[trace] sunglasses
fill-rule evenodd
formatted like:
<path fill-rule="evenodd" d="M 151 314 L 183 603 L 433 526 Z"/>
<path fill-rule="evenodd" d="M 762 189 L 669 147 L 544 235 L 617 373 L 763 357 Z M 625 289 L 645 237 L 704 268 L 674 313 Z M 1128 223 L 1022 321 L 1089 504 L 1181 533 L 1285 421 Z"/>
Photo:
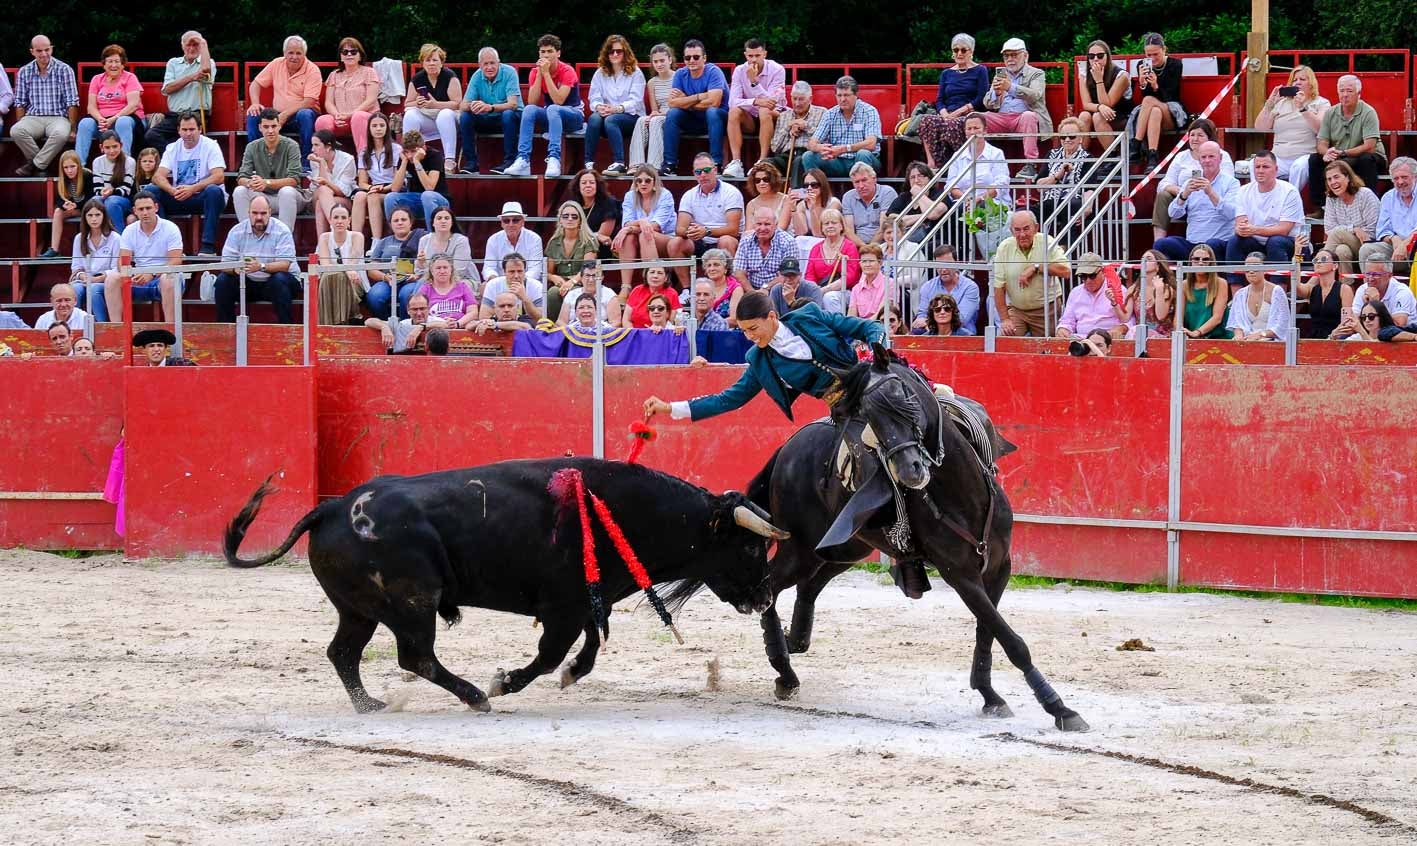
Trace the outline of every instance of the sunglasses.
<path fill-rule="evenodd" d="M 696 168 L 691 172 L 695 175 L 705 175 L 713 173 L 715 169 L 714 167 L 705 167 L 701 168 Z"/>
<path fill-rule="evenodd" d="M 814 182 L 804 182 L 804 188 L 807 190 L 814 190 L 820 187 L 818 182 L 812 181 Z"/>
<path fill-rule="evenodd" d="M 1095 279 L 1099 274 L 1099 272 L 1094 272 L 1092 273 L 1078 273 L 1077 275 L 1078 279 L 1087 280 Z"/>
<path fill-rule="evenodd" d="M 611 55 L 623 55 L 625 51 L 621 48 L 613 48 L 607 52 Z"/>
<path fill-rule="evenodd" d="M 1105 59 L 1108 55 L 1105 53 L 1088 53 L 1086 58 L 1097 60 Z"/>
<path fill-rule="evenodd" d="M 1386 278 L 1389 274 L 1382 271 L 1376 272 L 1364 272 L 1363 277 L 1370 279 L 1377 279 Z"/>
<path fill-rule="evenodd" d="M 635 184 L 642 185 L 651 185 L 654 183 L 654 179 L 651 177 L 644 176 L 646 177 L 638 177 L 633 180 Z"/>
<path fill-rule="evenodd" d="M 755 177 L 753 181 L 758 184 L 771 184 L 771 178 L 765 175 L 760 175 Z"/>
<path fill-rule="evenodd" d="M 359 55 L 359 51 L 351 48 L 341 49 L 340 54 L 343 55 Z"/>
<path fill-rule="evenodd" d="M 573 212 L 568 213 L 564 213 L 559 215 L 559 219 L 564 220 L 573 220 L 578 219 L 578 215 Z"/>
<path fill-rule="evenodd" d="M 524 219 L 520 217 L 501 217 L 500 222 L 504 224 L 510 224 L 520 222 Z"/>
<path fill-rule="evenodd" d="M 1065 135 L 1061 135 L 1060 138 L 1065 141 L 1070 140 L 1077 140 L 1079 135 L 1073 134 L 1067 134 Z"/>
<path fill-rule="evenodd" d="M 952 53 L 967 53 L 971 51 L 971 48 L 965 47 L 952 47 Z"/>
<path fill-rule="evenodd" d="M 704 57 L 703 55 L 687 55 L 687 53 L 684 57 L 685 62 L 703 61 Z"/>
<path fill-rule="evenodd" d="M 1366 313 L 1361 316 L 1361 321 L 1377 320 L 1379 316 L 1375 313 Z"/>
<path fill-rule="evenodd" d="M 941 305 L 934 307 L 933 312 L 953 312 L 954 310 L 952 306 L 946 305 Z"/>
<path fill-rule="evenodd" d="M 648 309 L 649 312 L 662 312 L 667 311 L 667 308 L 663 306 L 649 306 Z"/>

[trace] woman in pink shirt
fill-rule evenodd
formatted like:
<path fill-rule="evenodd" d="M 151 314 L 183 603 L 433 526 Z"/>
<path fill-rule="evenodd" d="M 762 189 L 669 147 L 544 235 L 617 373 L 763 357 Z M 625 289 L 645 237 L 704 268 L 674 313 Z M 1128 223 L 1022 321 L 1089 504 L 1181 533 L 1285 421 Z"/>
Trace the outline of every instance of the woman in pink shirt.
<path fill-rule="evenodd" d="M 368 63 L 367 54 L 360 41 L 352 37 L 346 37 L 339 42 L 340 67 L 329 74 L 325 89 L 325 112 L 316 119 L 315 130 L 327 129 L 335 133 L 337 137 L 352 137 L 358 155 L 363 153 L 367 139 L 367 127 L 371 116 L 380 110 L 378 99 L 380 84 L 377 72 Z"/>
<path fill-rule="evenodd" d="M 87 102 L 87 116 L 79 121 L 76 132 L 75 148 L 81 162 L 88 162 L 94 137 L 102 131 L 112 130 L 119 136 L 124 154 L 131 155 L 134 135 L 141 129 L 144 116 L 141 99 L 142 86 L 133 73 L 127 70 L 127 57 L 124 48 L 113 43 L 103 50 L 101 57 L 104 70 L 90 80 Z"/>
<path fill-rule="evenodd" d="M 429 302 L 429 318 L 440 320 L 455 328 L 465 328 L 478 317 L 479 301 L 469 282 L 454 279 L 454 263 L 452 257 L 442 252 L 432 258 L 429 267 L 429 281 L 420 287 L 419 292 L 427 297 Z"/>
<path fill-rule="evenodd" d="M 846 238 L 842 213 L 837 208 L 826 208 L 821 212 L 820 219 L 823 240 L 812 247 L 802 277 L 820 286 L 824 292 L 843 292 L 855 287 L 861 274 L 858 251 L 853 242 Z M 840 308 L 840 303 L 845 301 L 843 296 L 835 307 Z"/>
<path fill-rule="evenodd" d="M 861 272 L 860 280 L 852 290 L 847 312 L 848 316 L 869 319 L 877 319 L 885 303 L 894 299 L 894 281 L 882 273 L 883 261 L 883 250 L 879 244 L 868 244 L 860 249 L 859 261 Z"/>

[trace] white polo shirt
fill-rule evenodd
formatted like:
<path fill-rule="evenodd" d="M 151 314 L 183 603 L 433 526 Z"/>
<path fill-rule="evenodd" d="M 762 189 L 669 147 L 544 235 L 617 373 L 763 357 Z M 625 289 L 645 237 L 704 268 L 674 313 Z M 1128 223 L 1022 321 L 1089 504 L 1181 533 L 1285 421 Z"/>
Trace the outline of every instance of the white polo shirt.
<path fill-rule="evenodd" d="M 1395 319 L 1399 313 L 1407 315 L 1410 321 L 1417 317 L 1417 298 L 1408 286 L 1401 283 L 1394 279 L 1389 279 L 1386 293 L 1379 299 Z M 1353 307 L 1356 312 L 1361 311 L 1362 306 L 1368 301 L 1366 296 L 1369 284 L 1365 282 L 1359 286 L 1354 295 Z"/>
<path fill-rule="evenodd" d="M 714 191 L 706 193 L 698 186 L 684 193 L 680 199 L 678 210 L 691 216 L 694 222 L 711 230 L 726 225 L 726 212 L 737 209 L 741 214 L 744 208 L 744 201 L 740 191 L 720 178 Z M 716 244 L 719 239 L 715 236 L 705 236 L 704 241 L 709 244 Z M 743 221 L 740 213 L 739 233 L 743 232 Z"/>
<path fill-rule="evenodd" d="M 168 254 L 172 249 L 182 253 L 184 248 L 181 233 L 176 224 L 168 220 L 159 218 L 151 235 L 145 232 L 141 223 L 136 222 L 126 227 L 119 240 L 120 251 L 125 250 L 131 252 L 135 268 L 151 266 L 163 266 L 169 263 Z"/>

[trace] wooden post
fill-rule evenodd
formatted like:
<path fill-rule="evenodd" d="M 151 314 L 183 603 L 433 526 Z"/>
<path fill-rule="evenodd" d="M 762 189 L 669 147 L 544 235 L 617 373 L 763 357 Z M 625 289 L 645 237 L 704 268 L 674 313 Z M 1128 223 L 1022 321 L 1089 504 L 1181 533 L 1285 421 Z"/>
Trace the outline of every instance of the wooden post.
<path fill-rule="evenodd" d="M 1247 52 L 1248 58 L 1245 83 L 1246 101 L 1246 126 L 1252 127 L 1268 96 L 1268 92 L 1265 87 L 1266 77 L 1269 70 L 1268 37 L 1269 0 L 1252 0 L 1252 20 L 1251 29 L 1247 37 Z"/>

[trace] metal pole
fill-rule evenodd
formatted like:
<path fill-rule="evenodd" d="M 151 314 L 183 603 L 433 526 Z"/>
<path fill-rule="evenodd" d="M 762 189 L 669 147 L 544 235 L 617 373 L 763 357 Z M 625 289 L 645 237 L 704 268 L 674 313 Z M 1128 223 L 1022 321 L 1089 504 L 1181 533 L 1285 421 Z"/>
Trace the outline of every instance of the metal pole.
<path fill-rule="evenodd" d="M 302 320 L 302 334 L 303 366 L 310 367 L 312 348 L 311 342 L 312 320 L 313 295 L 315 288 L 313 277 L 318 257 L 313 255 L 307 266 L 307 273 L 302 275 L 298 273 L 298 263 L 294 261 L 296 277 L 303 279 L 302 300 L 304 306 Z"/>
<path fill-rule="evenodd" d="M 185 285 L 185 276 L 180 273 L 174 273 L 173 295 L 174 299 L 174 335 L 175 341 L 173 355 L 179 358 L 183 355 L 183 336 L 182 303 Z"/>
<path fill-rule="evenodd" d="M 604 318 L 599 298 L 599 282 L 588 291 L 583 289 L 582 296 L 591 296 L 595 305 L 595 336 L 592 351 L 592 448 L 594 458 L 605 459 L 605 434 L 604 417 L 605 393 L 604 386 L 605 364 L 605 351 L 603 333 Z"/>
<path fill-rule="evenodd" d="M 1171 336 L 1168 465 L 1167 517 L 1169 526 L 1174 526 L 1180 520 L 1180 498 L 1183 378 L 1185 358 L 1185 333 L 1178 328 Z M 1179 584 L 1180 568 L 1180 532 L 1173 528 L 1167 528 L 1167 590 L 1175 590 Z"/>
<path fill-rule="evenodd" d="M 991 353 L 996 351 L 997 332 L 997 328 L 991 320 L 985 327 L 984 336 L 984 351 Z"/>
<path fill-rule="evenodd" d="M 1049 273 L 1049 262 L 1050 254 L 1048 232 L 1041 232 L 1043 240 L 1042 261 L 1042 281 L 1044 328 L 1044 338 L 1051 338 L 1054 334 L 1051 311 L 1051 291 Z"/>
<path fill-rule="evenodd" d="M 241 368 L 248 365 L 248 337 L 249 319 L 246 306 L 246 272 L 244 264 L 238 271 L 239 308 L 236 320 L 236 365 Z"/>
<path fill-rule="evenodd" d="M 1297 288 L 1302 271 L 1301 258 L 1300 252 L 1296 249 L 1293 259 L 1293 265 L 1290 275 L 1290 282 L 1287 294 L 1289 301 L 1288 330 L 1285 341 L 1285 364 L 1290 366 L 1297 364 Z"/>
<path fill-rule="evenodd" d="M 698 322 L 691 302 L 686 323 L 686 332 L 688 340 L 688 351 L 689 363 L 697 356 L 697 343 L 696 336 L 698 329 Z"/>

